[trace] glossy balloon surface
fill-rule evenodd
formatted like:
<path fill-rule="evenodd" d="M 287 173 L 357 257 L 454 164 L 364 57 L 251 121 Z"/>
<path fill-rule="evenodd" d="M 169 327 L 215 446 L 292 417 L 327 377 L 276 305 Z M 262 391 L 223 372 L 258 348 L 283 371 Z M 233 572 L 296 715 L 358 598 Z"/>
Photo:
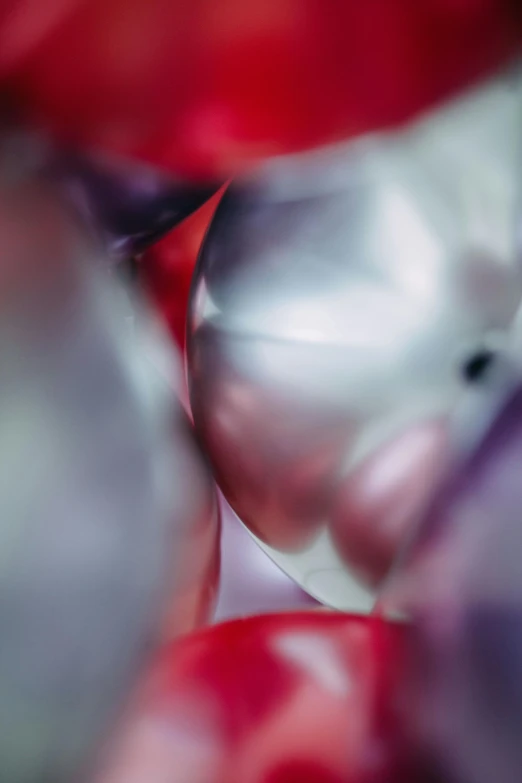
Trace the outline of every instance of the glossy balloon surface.
<path fill-rule="evenodd" d="M 55 174 L 87 220 L 105 236 L 109 253 L 117 258 L 132 256 L 145 250 L 205 203 L 218 188 L 213 185 L 196 185 L 167 177 L 163 172 L 133 162 L 110 157 L 69 155 L 62 157 L 55 167 Z"/>
<path fill-rule="evenodd" d="M 439 760 L 449 783 L 464 780 L 476 783 L 516 781 L 522 776 L 522 756 L 519 739 L 522 726 L 522 630 L 520 554 L 522 543 L 520 464 L 522 460 L 522 389 L 519 378 L 483 439 L 448 477 L 423 521 L 411 551 L 388 591 L 387 601 L 393 607 L 409 613 L 413 628 L 409 635 L 410 657 L 406 660 L 404 684 L 410 697 L 406 700 L 411 735 L 421 740 Z"/>
<path fill-rule="evenodd" d="M 301 0 L 266 0 L 249 3 L 239 0 L 133 0 L 83 0 L 74 14 L 70 14 L 14 72 L 7 86 L 30 120 L 42 124 L 67 141 L 143 159 L 177 171 L 224 176 L 249 160 L 306 148 L 404 122 L 418 112 L 495 70 L 519 49 L 521 24 L 513 0 L 482 0 L 461 5 L 440 0 Z"/>
<path fill-rule="evenodd" d="M 517 219 L 520 194 L 521 84 L 498 81 L 397 134 L 368 138 L 330 159 L 319 155 L 273 162 L 249 180 L 232 186 L 221 202 L 203 248 L 194 285 L 188 332 L 188 355 L 193 415 L 219 484 L 237 514 L 263 542 L 272 557 L 318 599 L 339 608 L 368 608 L 373 598 L 354 583 L 352 569 L 371 586 L 381 581 L 408 526 L 426 502 L 446 461 L 448 419 L 489 345 L 494 349 L 514 317 L 522 292 L 517 241 Z"/>
<path fill-rule="evenodd" d="M 80 0 L 3 0 L 0 4 L 0 78 L 17 68 L 23 60 L 72 13 L 80 3 Z"/>
<path fill-rule="evenodd" d="M 175 499 L 169 514 L 175 537 L 165 552 L 170 556 L 168 570 L 170 581 L 169 597 L 162 625 L 163 637 L 167 639 L 189 632 L 209 622 L 216 606 L 221 568 L 220 545 L 220 513 L 211 479 L 202 455 L 194 441 L 191 426 L 184 413 L 179 409 L 177 425 L 171 431 L 174 449 L 185 449 L 185 461 L 177 466 L 176 481 L 187 481 L 187 487 L 173 485 L 178 496 L 186 494 L 190 504 L 180 508 L 179 499 Z"/>
<path fill-rule="evenodd" d="M 387 744 L 385 695 L 392 679 L 396 630 L 377 619 L 316 612 L 301 612 L 293 614 L 267 615 L 221 624 L 163 649 L 114 748 L 108 766 L 95 783 L 125 783 L 132 771 L 133 779 L 153 783 L 165 780 L 174 783 L 319 783 L 392 783 L 393 748 Z"/>
<path fill-rule="evenodd" d="M 190 545 L 200 532 L 201 518 L 212 506 L 212 488 L 172 390 L 162 386 L 148 357 L 153 342 L 137 313 L 131 329 L 122 297 L 100 271 L 96 248 L 47 187 L 6 165 L 0 175 L 0 362 L 3 370 L 0 397 L 2 436 L 0 451 L 0 755 L 3 778 L 21 783 L 39 783 L 44 779 L 65 783 L 78 779 L 133 681 L 149 645 L 159 635 L 162 607 L 173 587 L 182 601 L 187 580 L 184 570 L 194 559 Z M 187 628 L 185 617 L 173 630 Z"/>
<path fill-rule="evenodd" d="M 153 247 L 138 260 L 136 266 L 138 280 L 150 294 L 177 345 L 183 350 L 185 346 L 185 333 L 190 287 L 198 255 L 206 232 L 223 193 L 222 188 L 198 210 Z"/>

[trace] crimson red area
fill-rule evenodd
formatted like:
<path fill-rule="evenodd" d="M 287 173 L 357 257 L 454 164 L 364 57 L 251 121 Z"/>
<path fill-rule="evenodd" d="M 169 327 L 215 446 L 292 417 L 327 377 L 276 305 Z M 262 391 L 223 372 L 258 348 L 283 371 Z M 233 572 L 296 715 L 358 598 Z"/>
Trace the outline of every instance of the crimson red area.
<path fill-rule="evenodd" d="M 185 326 L 191 281 L 200 248 L 207 230 L 224 191 L 223 187 L 199 209 L 170 232 L 143 255 L 139 262 L 139 277 L 150 294 L 176 343 L 183 351 L 185 343 Z"/>
<path fill-rule="evenodd" d="M 15 70 L 34 49 L 62 23 L 64 19 L 78 7 L 82 0 L 1 0 L 0 5 L 0 76 Z"/>
<path fill-rule="evenodd" d="M 4 85 L 18 101 L 28 120 L 48 128 L 65 141 L 127 155 L 193 175 L 227 175 L 253 159 L 312 147 L 406 121 L 415 114 L 496 70 L 519 50 L 521 35 L 520 11 L 513 0 L 270 0 L 132 0 L 84 0 L 39 38 L 10 73 Z"/>
<path fill-rule="evenodd" d="M 396 779 L 392 721 L 388 700 L 394 678 L 401 629 L 377 618 L 320 611 L 250 617 L 215 626 L 164 647 L 144 684 L 126 728 L 126 735 L 100 783 L 119 783 L 118 770 L 125 769 L 124 752 L 132 753 L 143 779 L 214 783 L 393 783 Z M 159 737 L 168 738 L 168 752 L 162 752 Z"/>

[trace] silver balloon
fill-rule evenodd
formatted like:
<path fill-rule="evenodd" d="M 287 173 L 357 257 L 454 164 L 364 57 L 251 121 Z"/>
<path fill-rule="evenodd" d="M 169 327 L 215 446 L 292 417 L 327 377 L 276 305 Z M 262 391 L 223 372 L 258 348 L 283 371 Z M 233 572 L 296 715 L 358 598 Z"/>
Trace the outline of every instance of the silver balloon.
<path fill-rule="evenodd" d="M 211 485 L 174 394 L 154 370 L 149 350 L 154 343 L 138 316 L 129 324 L 124 301 L 101 272 L 95 257 L 98 252 L 46 187 L 6 166 L 0 184 L 0 763 L 1 779 L 18 783 L 70 783 L 83 773 L 92 752 L 105 733 L 159 628 L 167 592 L 177 585 L 178 564 L 187 558 L 187 543 L 205 508 L 215 509 Z"/>
<path fill-rule="evenodd" d="M 402 536 L 427 499 L 446 460 L 448 419 L 464 387 L 484 373 L 514 316 L 522 291 L 517 231 L 521 190 L 522 84 L 520 78 L 491 83 L 394 134 L 374 135 L 337 151 L 270 162 L 251 179 L 235 183 L 221 203 L 203 249 L 194 284 L 188 327 L 188 358 L 194 418 L 223 491 L 240 518 L 258 536 L 266 551 L 316 598 L 341 609 L 369 609 L 374 597 L 353 578 L 354 573 L 371 587 L 383 578 Z"/>

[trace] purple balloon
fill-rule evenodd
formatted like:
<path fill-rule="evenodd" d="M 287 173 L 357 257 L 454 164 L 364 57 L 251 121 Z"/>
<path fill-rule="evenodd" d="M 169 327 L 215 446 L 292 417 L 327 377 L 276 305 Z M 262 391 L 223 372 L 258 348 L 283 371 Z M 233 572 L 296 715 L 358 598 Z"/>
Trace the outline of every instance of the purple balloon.
<path fill-rule="evenodd" d="M 399 607 L 408 610 L 411 619 L 406 679 L 409 684 L 406 721 L 413 736 L 430 751 L 444 770 L 445 779 L 454 783 L 514 783 L 522 780 L 522 389 L 519 383 L 504 395 L 504 401 L 484 435 L 445 482 L 424 521 L 418 537 L 391 588 L 392 605 L 399 595 Z"/>

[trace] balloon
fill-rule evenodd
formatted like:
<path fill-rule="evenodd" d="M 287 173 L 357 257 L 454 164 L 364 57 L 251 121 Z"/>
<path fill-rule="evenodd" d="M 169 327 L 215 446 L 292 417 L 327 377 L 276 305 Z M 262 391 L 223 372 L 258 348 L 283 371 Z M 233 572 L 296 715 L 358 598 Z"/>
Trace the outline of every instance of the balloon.
<path fill-rule="evenodd" d="M 367 139 L 331 156 L 325 154 L 276 161 L 231 187 L 220 204 L 203 247 L 193 288 L 188 325 L 188 364 L 194 420 L 222 491 L 240 518 L 258 536 L 271 556 L 316 598 L 337 608 L 367 610 L 373 598 L 354 583 L 352 567 L 370 587 L 381 582 L 405 533 L 433 493 L 448 456 L 447 426 L 456 403 L 467 386 L 478 382 L 520 303 L 522 287 L 517 241 L 520 189 L 519 168 L 521 79 L 513 83 L 495 82 L 398 133 Z"/>
<path fill-rule="evenodd" d="M 93 223 L 94 228 L 101 229 L 105 237 L 109 253 L 117 258 L 125 258 L 142 252 L 204 204 L 218 188 L 214 185 L 196 185 L 167 177 L 163 172 L 130 161 L 98 156 L 62 155 L 54 171 L 87 220 Z"/>
<path fill-rule="evenodd" d="M 188 482 L 190 505 L 180 511 L 178 500 L 170 510 L 171 520 L 182 543 L 174 541 L 170 551 L 170 568 L 171 582 L 168 602 L 162 625 L 163 638 L 168 639 L 191 631 L 205 624 L 211 620 L 217 601 L 221 566 L 220 549 L 220 535 L 221 529 L 219 509 L 209 474 L 202 456 L 193 439 L 191 427 L 185 415 L 180 410 L 178 427 L 172 431 L 171 437 L 184 446 L 187 453 L 184 464 L 180 463 L 177 472 L 180 477 L 184 476 Z"/>
<path fill-rule="evenodd" d="M 293 614 L 265 615 L 221 624 L 162 649 L 108 757 L 107 764 L 95 783 L 158 782 L 181 783 L 360 783 L 393 783 L 394 747 L 388 744 L 386 694 L 393 678 L 395 644 L 399 631 L 375 618 L 348 616 L 319 612 L 300 612 Z"/>
<path fill-rule="evenodd" d="M 79 4 L 79 0 L 3 0 L 0 4 L 0 78 L 17 66 L 35 48 L 62 23 L 65 18 L 74 11 Z"/>
<path fill-rule="evenodd" d="M 179 226 L 147 252 L 137 263 L 137 278 L 151 296 L 176 343 L 183 351 L 185 344 L 185 327 L 190 287 L 197 258 L 203 239 L 219 202 L 223 194 L 223 187 L 199 209 Z"/>
<path fill-rule="evenodd" d="M 412 624 L 403 674 L 410 735 L 424 744 L 438 760 L 448 783 L 464 780 L 475 783 L 516 781 L 522 776 L 522 754 L 519 741 L 522 724 L 522 575 L 520 569 L 520 550 L 522 543 L 520 466 L 522 458 L 522 389 L 519 376 L 510 390 L 502 392 L 504 402 L 476 448 L 466 449 L 457 469 L 448 476 L 425 517 L 407 557 L 389 587 L 384 602 L 409 614 Z"/>
<path fill-rule="evenodd" d="M 345 560 L 368 584 L 377 586 L 387 574 L 396 554 L 398 543 L 430 493 L 431 486 L 440 469 L 440 455 L 447 446 L 447 427 L 444 420 L 427 420 L 409 428 L 358 465 L 340 485 L 333 504 L 330 529 L 335 545 Z"/>
<path fill-rule="evenodd" d="M 150 645 L 160 635 L 163 612 L 172 589 L 185 610 L 169 633 L 190 627 L 185 599 L 196 576 L 185 573 L 197 560 L 192 548 L 211 524 L 202 520 L 208 514 L 216 515 L 210 481 L 173 392 L 160 379 L 151 362 L 153 334 L 138 311 L 129 326 L 124 298 L 101 270 L 93 240 L 67 212 L 53 191 L 23 170 L 13 168 L 7 160 L 0 170 L 0 362 L 2 369 L 0 404 L 2 431 L 0 454 L 0 753 L 3 778 L 22 783 L 38 783 L 45 778 L 58 783 L 69 783 L 83 774 L 145 658 Z"/>
<path fill-rule="evenodd" d="M 521 21 L 513 0 L 483 0 L 463 4 L 438 0 L 296 0 L 265 0 L 253 3 L 236 0 L 135 0 L 85 0 L 12 71 L 5 87 L 17 99 L 26 119 L 52 131 L 60 140 L 142 159 L 172 170 L 202 176 L 225 177 L 252 160 L 303 149 L 403 123 L 412 116 L 490 74 L 520 50 Z"/>

